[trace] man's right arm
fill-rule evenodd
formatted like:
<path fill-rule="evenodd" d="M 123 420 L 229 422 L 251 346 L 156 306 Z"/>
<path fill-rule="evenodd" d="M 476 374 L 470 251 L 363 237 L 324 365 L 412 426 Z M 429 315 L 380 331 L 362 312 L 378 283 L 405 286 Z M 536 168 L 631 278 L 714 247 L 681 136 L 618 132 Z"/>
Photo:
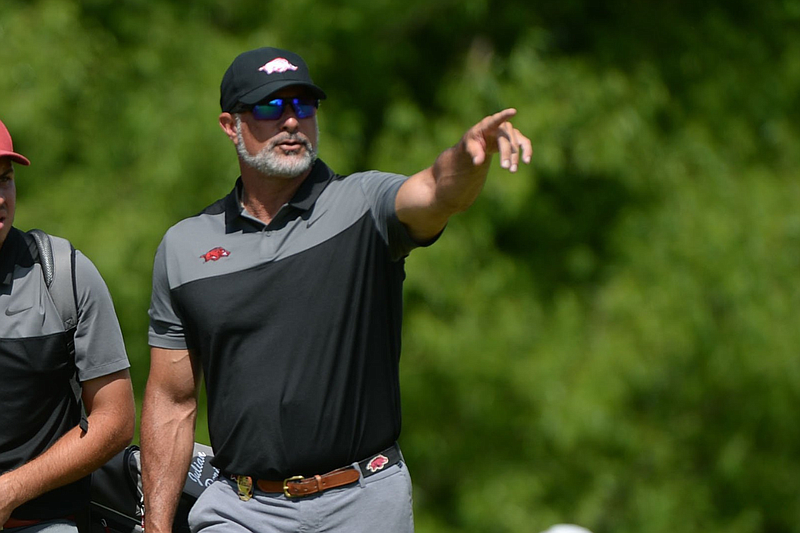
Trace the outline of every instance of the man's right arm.
<path fill-rule="evenodd" d="M 185 481 L 191 459 L 194 440 L 198 393 L 201 373 L 196 358 L 187 350 L 152 348 L 150 371 L 144 396 L 141 429 L 141 448 L 143 483 L 145 502 L 145 528 L 148 533 L 171 533 L 175 512 Z"/>
<path fill-rule="evenodd" d="M 399 189 L 395 204 L 397 216 L 417 242 L 427 242 L 439 234 L 444 228 L 451 216 L 458 212 L 466 210 L 476 199 L 483 187 L 487 175 L 492 154 L 499 153 L 501 157 L 501 166 L 511 172 L 516 172 L 520 162 L 530 163 L 532 149 L 530 140 L 519 132 L 509 121 L 516 113 L 516 109 L 510 108 L 486 117 L 468 130 L 457 144 L 441 153 L 432 166 L 411 176 Z"/>

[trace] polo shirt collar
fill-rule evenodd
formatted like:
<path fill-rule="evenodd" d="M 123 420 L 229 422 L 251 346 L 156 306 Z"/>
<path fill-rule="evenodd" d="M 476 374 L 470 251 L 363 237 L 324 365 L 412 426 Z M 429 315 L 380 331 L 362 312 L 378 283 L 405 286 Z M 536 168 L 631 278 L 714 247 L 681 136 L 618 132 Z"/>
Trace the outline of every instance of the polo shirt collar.
<path fill-rule="evenodd" d="M 317 159 L 308 177 L 306 178 L 289 203 L 292 207 L 305 211 L 312 207 L 323 191 L 334 178 L 335 174 L 325 163 Z"/>
<path fill-rule="evenodd" d="M 329 183 L 335 179 L 336 175 L 322 160 L 317 159 L 311 171 L 295 193 L 288 205 L 302 211 L 306 211 L 311 208 Z M 239 176 L 233 190 L 224 200 L 226 223 L 228 230 L 241 228 L 243 223 L 249 225 L 260 223 L 255 219 L 244 216 L 244 209 L 242 205 L 243 183 Z"/>

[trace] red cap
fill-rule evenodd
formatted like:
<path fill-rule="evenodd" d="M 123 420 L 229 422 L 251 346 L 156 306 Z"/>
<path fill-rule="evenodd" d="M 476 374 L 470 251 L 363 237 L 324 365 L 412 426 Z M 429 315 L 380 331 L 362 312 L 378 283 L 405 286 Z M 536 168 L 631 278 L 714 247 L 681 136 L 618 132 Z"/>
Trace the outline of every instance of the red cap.
<path fill-rule="evenodd" d="M 13 151 L 13 145 L 11 137 L 5 125 L 0 120 L 0 157 L 8 157 L 13 161 L 26 166 L 30 164 L 29 160 L 20 154 Z"/>

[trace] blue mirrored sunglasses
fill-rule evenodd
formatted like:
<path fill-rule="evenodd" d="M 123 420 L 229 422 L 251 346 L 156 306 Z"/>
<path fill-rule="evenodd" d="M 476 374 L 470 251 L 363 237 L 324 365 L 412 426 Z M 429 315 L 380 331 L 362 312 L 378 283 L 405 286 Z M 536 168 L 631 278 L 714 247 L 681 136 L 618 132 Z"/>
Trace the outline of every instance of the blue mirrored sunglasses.
<path fill-rule="evenodd" d="M 260 120 L 277 120 L 282 116 L 287 106 L 291 106 L 297 118 L 302 119 L 315 116 L 319 104 L 318 100 L 314 99 L 294 98 L 291 99 L 283 98 L 272 99 L 272 100 L 254 105 L 246 109 L 250 111 L 255 119 Z"/>

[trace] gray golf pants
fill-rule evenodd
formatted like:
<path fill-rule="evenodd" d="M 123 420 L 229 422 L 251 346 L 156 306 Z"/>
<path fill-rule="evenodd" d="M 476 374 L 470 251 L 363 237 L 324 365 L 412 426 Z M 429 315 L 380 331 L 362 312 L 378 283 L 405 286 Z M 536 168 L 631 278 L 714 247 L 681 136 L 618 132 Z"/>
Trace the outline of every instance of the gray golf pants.
<path fill-rule="evenodd" d="M 284 494 L 266 493 L 256 489 L 253 498 L 243 502 L 238 496 L 236 484 L 230 479 L 219 479 L 205 490 L 192 508 L 189 517 L 189 523 L 192 533 L 365 533 L 413 533 L 412 494 L 411 480 L 404 462 L 403 461 L 364 479 L 362 475 L 357 483 L 322 492 L 308 497 L 288 498 Z"/>

